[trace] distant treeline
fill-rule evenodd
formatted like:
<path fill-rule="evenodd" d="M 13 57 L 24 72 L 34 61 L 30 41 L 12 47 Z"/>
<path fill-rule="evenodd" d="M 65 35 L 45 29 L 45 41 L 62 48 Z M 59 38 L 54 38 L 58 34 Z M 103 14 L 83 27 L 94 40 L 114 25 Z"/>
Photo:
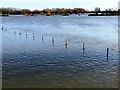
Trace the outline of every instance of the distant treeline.
<path fill-rule="evenodd" d="M 0 8 L 0 12 L 1 10 L 2 14 L 6 14 L 17 15 L 30 15 L 34 14 L 47 15 L 57 15 L 70 14 L 74 14 L 72 13 L 77 14 L 83 12 L 85 12 L 85 9 L 81 8 L 67 9 L 63 8 L 59 9 L 61 8 L 57 8 L 49 9 L 49 8 L 41 10 L 36 10 L 32 11 L 28 9 L 23 9 L 9 8 Z"/>
<path fill-rule="evenodd" d="M 0 11 L 2 15 L 44 15 L 48 16 L 55 15 L 68 15 L 73 14 L 88 13 L 95 13 L 97 15 L 99 13 L 105 13 L 113 15 L 111 14 L 115 15 L 113 14 L 118 15 L 118 10 L 108 9 L 104 10 L 106 11 L 101 11 L 100 8 L 96 7 L 94 11 L 89 11 L 82 8 L 77 8 L 71 9 L 67 8 L 69 9 L 63 8 L 57 8 L 49 9 L 49 8 L 41 10 L 36 10 L 32 11 L 28 9 L 23 9 L 9 8 L 0 8 Z"/>

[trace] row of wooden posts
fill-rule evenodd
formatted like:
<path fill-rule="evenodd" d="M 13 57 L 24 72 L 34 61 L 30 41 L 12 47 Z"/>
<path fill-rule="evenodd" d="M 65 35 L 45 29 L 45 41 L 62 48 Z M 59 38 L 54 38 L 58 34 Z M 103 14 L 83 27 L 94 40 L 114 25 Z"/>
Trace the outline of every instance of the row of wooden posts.
<path fill-rule="evenodd" d="M 109 48 L 106 49 L 106 55 L 108 61 L 109 53 Z M 66 50 L 68 46 L 68 40 L 65 40 L 65 45 L 64 43 Z M 85 52 L 85 43 L 83 43 L 82 45 L 83 51 L 83 55 Z M 55 39 L 56 38 L 52 38 L 52 43 L 54 46 Z M 33 41 L 35 37 L 35 36 L 34 32 L 33 35 Z M 44 39 L 44 38 L 42 35 L 42 43 Z M 26 31 L 26 36 L 27 38 L 28 34 Z M 21 35 L 22 34 L 20 30 L 19 34 Z M 14 31 L 14 35 L 16 33 L 15 29 Z M 2 32 L 4 30 L 2 27 Z"/>

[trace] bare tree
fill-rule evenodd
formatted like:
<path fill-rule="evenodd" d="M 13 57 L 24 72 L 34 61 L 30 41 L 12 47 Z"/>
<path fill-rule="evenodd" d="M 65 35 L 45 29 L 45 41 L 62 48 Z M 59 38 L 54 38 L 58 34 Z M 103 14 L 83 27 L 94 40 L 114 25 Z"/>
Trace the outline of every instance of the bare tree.
<path fill-rule="evenodd" d="M 99 7 L 96 7 L 95 6 L 94 11 L 98 11 L 96 12 L 101 11 Z"/>

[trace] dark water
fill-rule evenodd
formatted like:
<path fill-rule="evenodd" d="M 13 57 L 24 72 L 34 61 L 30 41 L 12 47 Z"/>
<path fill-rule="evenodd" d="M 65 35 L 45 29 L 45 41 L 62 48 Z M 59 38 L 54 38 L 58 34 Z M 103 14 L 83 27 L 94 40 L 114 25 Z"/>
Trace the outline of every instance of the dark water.
<path fill-rule="evenodd" d="M 117 33 L 118 35 L 117 24 L 117 17 L 99 17 L 77 16 L 74 15 L 70 16 L 54 16 L 50 17 L 44 16 L 18 16 L 2 17 L 2 21 L 4 29 L 2 32 L 2 38 L 3 54 L 2 58 L 3 70 L 3 87 L 18 87 L 45 88 L 52 87 L 63 88 L 61 87 L 68 88 L 117 88 L 118 86 L 118 49 L 117 51 L 118 45 L 118 40 Z M 109 58 L 106 57 L 106 48 L 109 48 Z M 85 46 L 84 45 L 85 49 L 83 49 L 83 42 Z M 27 36 L 26 34 L 27 31 Z M 67 45 L 66 43 L 67 40 Z"/>

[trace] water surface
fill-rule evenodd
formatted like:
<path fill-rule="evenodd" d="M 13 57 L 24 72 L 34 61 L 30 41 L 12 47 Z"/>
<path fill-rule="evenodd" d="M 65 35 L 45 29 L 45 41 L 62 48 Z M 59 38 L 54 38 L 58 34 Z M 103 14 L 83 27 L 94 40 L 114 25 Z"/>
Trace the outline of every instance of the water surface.
<path fill-rule="evenodd" d="M 3 49 L 3 55 L 2 59 L 3 69 L 3 87 L 17 87 L 22 88 L 20 87 L 43 88 L 81 88 L 118 88 L 118 55 L 117 51 L 118 45 L 118 39 L 117 18 L 119 18 L 115 16 L 95 17 L 89 17 L 84 15 L 82 16 L 73 15 L 69 16 L 61 16 L 56 16 L 16 16 L 4 17 L 2 18 L 4 30 L 2 31 Z M 106 48 L 109 48 L 109 58 L 106 57 Z M 83 50 L 83 42 L 86 48 Z M 65 43 L 67 40 L 67 46 Z M 54 41 L 51 39 L 54 38 Z M 26 34 L 27 31 L 27 36 Z"/>

